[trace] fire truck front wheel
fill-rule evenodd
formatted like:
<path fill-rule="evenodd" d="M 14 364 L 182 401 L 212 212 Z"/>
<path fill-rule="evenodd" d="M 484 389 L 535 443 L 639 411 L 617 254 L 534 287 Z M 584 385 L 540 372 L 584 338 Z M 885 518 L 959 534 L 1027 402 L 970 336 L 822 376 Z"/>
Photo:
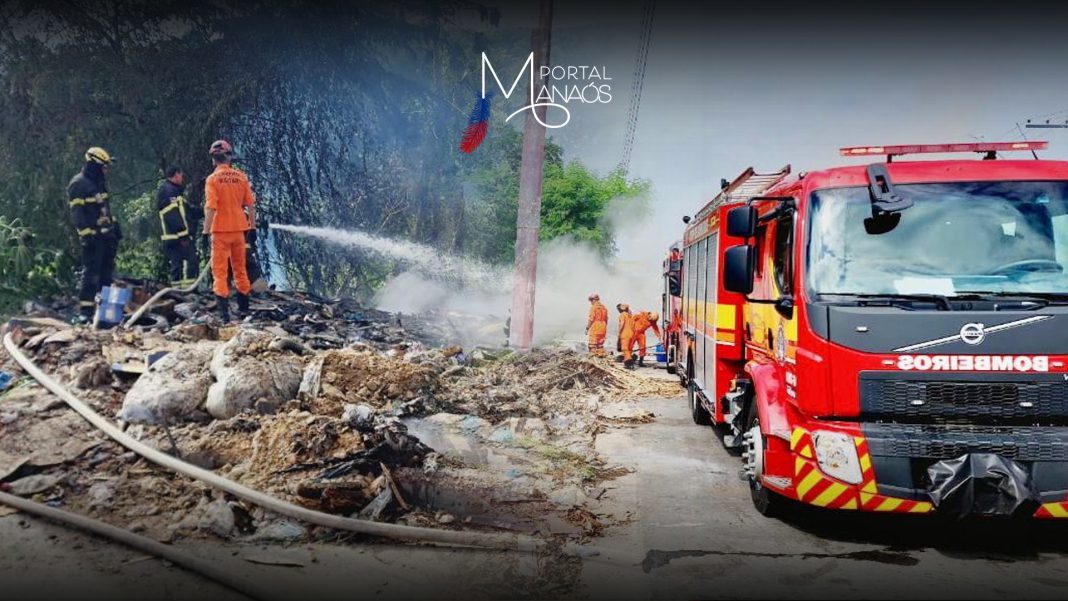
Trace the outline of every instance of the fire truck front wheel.
<path fill-rule="evenodd" d="M 773 517 L 779 513 L 787 499 L 769 489 L 762 483 L 761 478 L 764 472 L 764 466 L 765 440 L 760 428 L 760 424 L 755 403 L 749 403 L 746 431 L 743 435 L 743 453 L 744 465 L 743 472 L 747 477 L 750 488 L 752 501 L 758 512 L 767 517 Z"/>

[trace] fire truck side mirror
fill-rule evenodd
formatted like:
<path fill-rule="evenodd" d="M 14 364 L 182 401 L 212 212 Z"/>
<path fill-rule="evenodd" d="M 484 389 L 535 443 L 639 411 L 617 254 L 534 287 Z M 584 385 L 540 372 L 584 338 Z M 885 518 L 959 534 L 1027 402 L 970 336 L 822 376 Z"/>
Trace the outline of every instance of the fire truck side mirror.
<path fill-rule="evenodd" d="M 723 285 L 726 290 L 746 295 L 750 294 L 753 289 L 755 265 L 755 254 L 753 245 L 737 245 L 728 248 L 725 252 L 723 263 Z"/>
<path fill-rule="evenodd" d="M 727 214 L 727 232 L 728 236 L 747 238 L 753 237 L 756 233 L 757 221 L 757 213 L 754 207 L 748 205 L 731 209 Z"/>

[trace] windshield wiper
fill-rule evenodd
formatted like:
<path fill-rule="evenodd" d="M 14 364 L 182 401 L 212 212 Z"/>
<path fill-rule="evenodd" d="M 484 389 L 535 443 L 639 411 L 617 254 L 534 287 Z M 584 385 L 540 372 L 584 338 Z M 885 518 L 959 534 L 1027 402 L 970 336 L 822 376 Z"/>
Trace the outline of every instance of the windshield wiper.
<path fill-rule="evenodd" d="M 843 293 L 829 293 L 841 296 L 845 296 L 865 301 L 880 301 L 890 303 L 897 301 L 914 302 L 930 302 L 936 304 L 941 310 L 952 311 L 953 309 L 950 303 L 950 297 L 936 294 L 899 294 L 895 293 L 877 294 Z"/>
<path fill-rule="evenodd" d="M 967 291 L 967 293 L 979 297 L 993 298 L 1023 302 L 1032 302 L 1045 306 L 1052 305 L 1063 305 L 1068 304 L 1068 293 L 1020 292 L 996 291 Z"/>

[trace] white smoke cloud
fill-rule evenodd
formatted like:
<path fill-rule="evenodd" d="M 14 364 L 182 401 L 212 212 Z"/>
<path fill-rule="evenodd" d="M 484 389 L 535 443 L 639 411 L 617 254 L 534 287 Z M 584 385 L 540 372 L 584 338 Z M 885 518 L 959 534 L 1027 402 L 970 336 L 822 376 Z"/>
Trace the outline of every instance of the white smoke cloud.
<path fill-rule="evenodd" d="M 597 292 L 610 311 L 608 346 L 613 348 L 617 330 L 615 303 L 628 303 L 634 312 L 642 310 L 661 311 L 662 261 L 667 251 L 657 242 L 663 238 L 654 231 L 648 205 L 640 199 L 622 198 L 613 202 L 608 212 L 608 225 L 614 233 L 618 250 L 617 255 L 606 260 L 592 245 L 561 237 L 540 245 L 535 303 L 535 344 L 540 345 L 562 340 L 584 343 L 589 294 Z M 391 312 L 422 313 L 432 310 L 480 316 L 493 315 L 503 325 L 511 306 L 512 265 L 490 266 L 471 259 L 449 256 L 424 245 L 375 237 L 361 232 L 272 224 L 271 228 L 317 237 L 336 244 L 377 252 L 406 263 L 410 269 L 386 281 L 375 298 L 377 308 Z M 504 338 L 494 332 L 491 338 L 496 342 Z M 486 336 L 471 336 L 485 342 Z"/>

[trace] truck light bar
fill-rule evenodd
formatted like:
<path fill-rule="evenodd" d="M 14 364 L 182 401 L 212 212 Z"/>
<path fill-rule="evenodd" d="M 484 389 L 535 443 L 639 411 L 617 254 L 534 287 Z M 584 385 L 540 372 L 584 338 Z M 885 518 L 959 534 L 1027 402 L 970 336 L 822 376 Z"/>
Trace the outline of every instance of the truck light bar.
<path fill-rule="evenodd" d="M 990 142 L 968 143 L 878 146 L 848 147 L 839 149 L 841 156 L 887 155 L 894 156 L 908 154 L 943 153 L 967 152 L 986 153 L 1001 151 L 1026 151 L 1043 150 L 1048 147 L 1048 141 L 1026 141 L 1022 142 Z"/>

